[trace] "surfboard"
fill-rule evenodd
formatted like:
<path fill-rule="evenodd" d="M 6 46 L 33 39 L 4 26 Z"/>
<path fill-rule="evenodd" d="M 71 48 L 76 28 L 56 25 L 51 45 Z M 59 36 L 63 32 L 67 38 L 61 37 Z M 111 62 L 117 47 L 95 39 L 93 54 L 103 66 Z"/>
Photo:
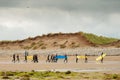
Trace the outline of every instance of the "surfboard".
<path fill-rule="evenodd" d="M 33 58 L 33 56 L 27 56 L 27 60 L 28 59 L 32 60 Z"/>
<path fill-rule="evenodd" d="M 66 57 L 63 55 L 59 55 L 55 57 L 58 59 L 64 59 Z"/>
<path fill-rule="evenodd" d="M 103 59 L 106 55 L 106 53 L 103 54 L 103 55 L 96 58 L 96 62 L 97 61 L 102 59 L 103 56 Z"/>
<path fill-rule="evenodd" d="M 77 56 L 77 58 L 81 58 L 82 59 L 83 58 L 84 60 L 85 56 Z"/>

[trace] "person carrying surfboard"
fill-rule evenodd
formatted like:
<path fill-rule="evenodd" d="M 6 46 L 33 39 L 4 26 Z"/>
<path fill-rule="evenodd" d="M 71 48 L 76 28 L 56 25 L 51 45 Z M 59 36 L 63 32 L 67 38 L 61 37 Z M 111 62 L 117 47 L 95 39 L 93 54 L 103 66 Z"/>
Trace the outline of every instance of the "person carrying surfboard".
<path fill-rule="evenodd" d="M 68 54 L 63 55 L 65 56 L 64 62 L 67 63 L 68 62 L 67 55 Z"/>
<path fill-rule="evenodd" d="M 76 54 L 76 63 L 78 63 L 78 56 L 77 58 L 78 54 Z"/>
<path fill-rule="evenodd" d="M 24 59 L 25 57 L 24 61 L 27 62 L 27 60 L 28 52 L 26 50 L 24 53 Z"/>
<path fill-rule="evenodd" d="M 103 62 L 103 60 L 106 55 L 107 54 L 102 52 L 103 53 L 99 54 L 101 55 L 96 58 L 96 61 L 99 61 L 99 59 L 102 64 Z"/>
<path fill-rule="evenodd" d="M 58 57 L 57 53 L 55 56 L 55 62 L 57 63 L 58 60 L 57 55 Z"/>

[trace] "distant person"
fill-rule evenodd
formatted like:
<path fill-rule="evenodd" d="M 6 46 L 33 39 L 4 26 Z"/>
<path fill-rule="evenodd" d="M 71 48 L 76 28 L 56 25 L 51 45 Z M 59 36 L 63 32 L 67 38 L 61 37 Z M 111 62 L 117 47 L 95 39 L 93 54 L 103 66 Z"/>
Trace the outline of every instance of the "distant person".
<path fill-rule="evenodd" d="M 103 63 L 103 51 L 101 54 L 101 63 Z"/>
<path fill-rule="evenodd" d="M 50 53 L 49 55 L 48 53 L 46 62 L 50 62 Z"/>
<path fill-rule="evenodd" d="M 78 56 L 77 58 L 78 54 L 76 54 L 76 63 L 78 63 Z"/>
<path fill-rule="evenodd" d="M 58 57 L 57 53 L 54 57 L 54 62 L 57 62 L 58 60 L 57 55 Z"/>
<path fill-rule="evenodd" d="M 34 63 L 38 63 L 38 57 L 36 53 L 35 55 L 34 53 L 33 58 Z"/>
<path fill-rule="evenodd" d="M 88 61 L 87 54 L 85 54 L 85 63 L 89 62 Z"/>
<path fill-rule="evenodd" d="M 36 61 L 38 64 L 38 55 L 36 53 Z"/>
<path fill-rule="evenodd" d="M 15 62 L 16 58 L 14 53 L 13 56 L 12 62 L 16 63 Z"/>
<path fill-rule="evenodd" d="M 54 62 L 54 55 L 52 54 L 50 58 L 50 62 Z"/>
<path fill-rule="evenodd" d="M 28 53 L 29 52 L 25 51 L 24 56 L 25 60 L 23 61 L 27 62 L 27 59 Z"/>
<path fill-rule="evenodd" d="M 35 58 L 35 54 L 33 54 L 33 55 L 32 59 L 33 57 L 32 61 L 34 62 Z"/>
<path fill-rule="evenodd" d="M 64 57 L 65 56 L 64 62 L 67 63 L 68 61 L 67 55 L 65 53 Z"/>
<path fill-rule="evenodd" d="M 57 55 L 58 57 L 57 53 L 55 57 L 57 63 L 58 60 Z"/>
<path fill-rule="evenodd" d="M 19 54 L 17 54 L 16 58 L 18 59 L 16 61 L 20 62 L 18 61 L 20 61 L 19 56 Z"/>

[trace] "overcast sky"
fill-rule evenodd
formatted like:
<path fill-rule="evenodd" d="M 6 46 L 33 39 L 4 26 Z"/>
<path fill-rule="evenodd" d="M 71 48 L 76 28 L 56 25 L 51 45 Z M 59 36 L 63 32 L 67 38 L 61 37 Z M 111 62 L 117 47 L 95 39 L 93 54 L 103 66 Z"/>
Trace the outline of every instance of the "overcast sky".
<path fill-rule="evenodd" d="M 55 33 L 62 32 L 66 33 L 71 32 L 77 32 L 81 31 L 94 34 L 99 35 L 110 37 L 119 38 L 120 40 L 120 0 L 0 0 L 0 40 L 13 40 L 24 39 L 29 37 L 33 37 L 39 35 L 50 33 Z"/>

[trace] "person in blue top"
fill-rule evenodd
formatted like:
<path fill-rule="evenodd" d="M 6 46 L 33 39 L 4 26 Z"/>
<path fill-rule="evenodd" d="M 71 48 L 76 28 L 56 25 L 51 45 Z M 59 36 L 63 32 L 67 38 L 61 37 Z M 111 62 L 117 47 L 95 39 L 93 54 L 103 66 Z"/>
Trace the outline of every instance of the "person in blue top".
<path fill-rule="evenodd" d="M 58 56 L 56 53 L 55 58 L 55 62 L 59 61 L 58 60 L 57 56 Z"/>
<path fill-rule="evenodd" d="M 27 60 L 28 52 L 26 50 L 24 54 L 25 60 L 23 61 L 27 62 Z"/>

